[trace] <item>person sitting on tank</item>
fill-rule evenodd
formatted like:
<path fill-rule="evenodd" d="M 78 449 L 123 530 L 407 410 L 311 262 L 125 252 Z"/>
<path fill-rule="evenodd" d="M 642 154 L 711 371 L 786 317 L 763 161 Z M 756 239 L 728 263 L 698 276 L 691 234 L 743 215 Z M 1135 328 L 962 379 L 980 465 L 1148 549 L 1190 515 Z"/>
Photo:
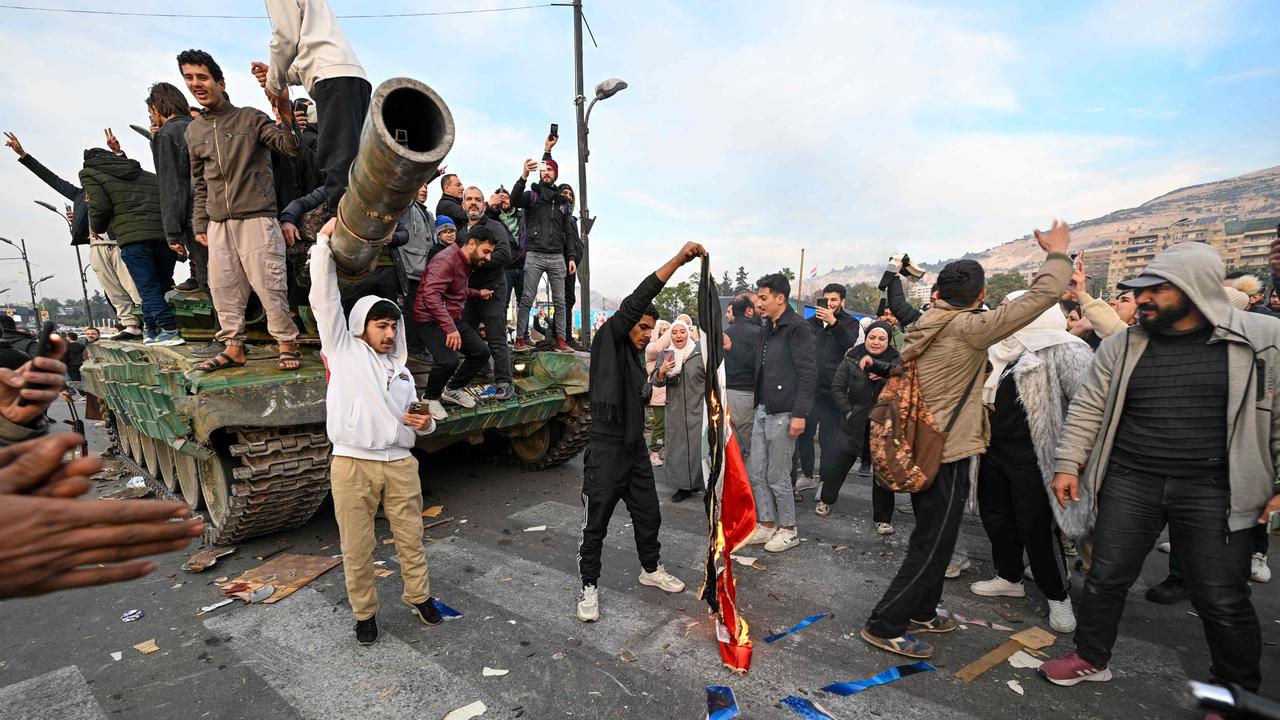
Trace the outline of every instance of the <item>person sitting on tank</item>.
<path fill-rule="evenodd" d="M 406 367 L 407 349 L 403 314 L 394 302 L 369 294 L 356 301 L 349 316 L 343 313 L 335 263 L 329 241 L 337 220 L 331 218 L 320 232 L 310 254 L 311 287 L 309 299 L 321 340 L 321 352 L 329 377 L 326 392 L 326 433 L 333 447 L 330 469 L 331 488 L 339 530 L 349 604 L 356 618 L 356 641 L 366 646 L 378 640 L 376 616 L 379 607 L 373 561 L 376 513 L 380 504 L 391 526 L 403 578 L 402 602 L 426 625 L 437 625 L 442 618 L 429 593 L 428 569 L 422 538 L 422 495 L 417 462 L 410 452 L 419 436 L 433 433 L 436 423 L 417 400 L 414 379 Z"/>

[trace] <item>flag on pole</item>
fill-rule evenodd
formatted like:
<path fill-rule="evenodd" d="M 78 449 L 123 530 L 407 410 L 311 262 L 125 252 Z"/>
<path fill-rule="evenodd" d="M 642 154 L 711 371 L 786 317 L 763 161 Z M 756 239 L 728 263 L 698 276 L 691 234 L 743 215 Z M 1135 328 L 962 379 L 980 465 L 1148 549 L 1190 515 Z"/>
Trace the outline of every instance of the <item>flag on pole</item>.
<path fill-rule="evenodd" d="M 707 510 L 709 521 L 708 549 L 701 596 L 717 614 L 717 636 L 722 660 L 726 667 L 739 674 L 746 674 L 750 666 L 752 650 L 748 624 L 738 613 L 731 553 L 745 543 L 755 529 L 754 501 L 738 441 L 733 433 L 726 398 L 722 346 L 721 311 L 716 283 L 710 269 L 709 258 L 703 258 L 698 294 L 698 313 L 697 324 L 701 331 L 700 348 L 707 370 L 706 375 L 703 429 L 703 475 L 707 483 Z"/>
<path fill-rule="evenodd" d="M 815 279 L 818 275 L 818 270 L 817 266 L 813 266 L 810 271 L 809 275 L 809 279 Z"/>

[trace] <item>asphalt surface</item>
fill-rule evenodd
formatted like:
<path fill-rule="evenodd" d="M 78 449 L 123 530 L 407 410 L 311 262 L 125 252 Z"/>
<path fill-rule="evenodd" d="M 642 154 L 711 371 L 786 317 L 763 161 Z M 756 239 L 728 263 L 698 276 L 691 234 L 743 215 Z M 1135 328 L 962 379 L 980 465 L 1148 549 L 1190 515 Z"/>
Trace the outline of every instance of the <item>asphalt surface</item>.
<path fill-rule="evenodd" d="M 935 670 L 844 698 L 817 692 L 828 683 L 865 679 L 905 660 L 866 646 L 855 634 L 901 560 L 913 518 L 900 510 L 895 535 L 878 537 L 870 521 L 870 481 L 852 477 L 830 517 L 816 518 L 810 493 L 799 507 L 802 546 L 777 556 L 751 548 L 764 570 L 736 565 L 739 601 L 755 642 L 753 666 L 746 677 L 733 676 L 720 665 L 712 620 L 694 594 L 701 581 L 706 522 L 697 499 L 673 505 L 663 489 L 663 554 L 666 567 L 690 586 L 681 596 L 641 586 L 628 517 L 620 505 L 605 546 L 600 622 L 586 626 L 575 619 L 575 554 L 580 521 L 580 459 L 555 470 L 528 474 L 470 454 L 444 453 L 428 464 L 425 506 L 440 504 L 452 522 L 425 531 L 432 593 L 464 617 L 426 628 L 399 602 L 400 574 L 379 579 L 381 642 L 368 648 L 356 645 L 340 565 L 278 604 L 249 606 L 237 602 L 200 617 L 197 610 L 222 598 L 214 582 L 262 564 L 253 558 L 286 547 L 294 554 L 337 555 L 338 535 L 330 502 L 301 529 L 247 542 L 200 575 L 180 568 L 199 546 L 160 557 L 158 571 L 136 582 L 0 603 L 0 718 L 441 718 L 450 710 L 481 700 L 488 709 L 481 718 L 702 718 L 706 712 L 704 685 L 731 686 L 743 718 L 799 717 L 776 703 L 788 695 L 812 698 L 838 718 L 1198 718 L 1182 690 L 1186 679 L 1207 676 L 1207 651 L 1200 623 L 1189 604 L 1165 608 L 1144 601 L 1142 593 L 1165 576 L 1167 557 L 1154 552 L 1130 598 L 1113 664 L 1116 680 L 1059 689 L 1028 670 L 1002 663 L 966 686 L 952 673 L 1002 643 L 1009 633 L 971 625 L 936 640 Z M 968 592 L 968 583 L 992 576 L 989 546 L 976 518 L 968 517 L 960 540 L 976 566 L 948 584 L 942 604 L 953 611 L 1017 628 L 1048 627 L 1044 597 L 1030 584 L 1027 599 L 983 599 Z M 1253 586 L 1264 635 L 1264 693 L 1280 696 L 1280 605 L 1276 584 Z M 772 645 L 760 639 L 823 611 L 834 615 Z M 131 473 L 108 473 L 96 493 L 121 488 Z M 395 545 L 378 544 L 375 557 L 396 572 Z M 161 650 L 145 655 L 132 647 L 152 638 Z M 90 428 L 91 447 L 104 450 L 104 431 Z M 1059 637 L 1049 654 L 1070 650 L 1070 637 Z M 137 608 L 145 617 L 125 624 L 120 615 Z M 384 521 L 378 521 L 379 540 L 391 537 Z M 1075 574 L 1071 593 L 1078 595 L 1083 578 Z M 485 667 L 509 672 L 484 677 Z"/>

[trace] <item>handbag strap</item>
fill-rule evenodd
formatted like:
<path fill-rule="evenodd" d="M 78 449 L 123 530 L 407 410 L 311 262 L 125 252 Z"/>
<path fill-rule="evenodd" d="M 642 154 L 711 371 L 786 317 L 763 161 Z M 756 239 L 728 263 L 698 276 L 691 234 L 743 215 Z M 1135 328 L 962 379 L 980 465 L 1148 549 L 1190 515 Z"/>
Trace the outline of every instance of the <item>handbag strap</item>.
<path fill-rule="evenodd" d="M 960 402 L 945 428 L 944 433 L 949 434 L 957 421 L 978 379 L 982 374 L 985 367 L 985 360 L 979 366 L 978 370 L 968 384 L 965 390 Z"/>

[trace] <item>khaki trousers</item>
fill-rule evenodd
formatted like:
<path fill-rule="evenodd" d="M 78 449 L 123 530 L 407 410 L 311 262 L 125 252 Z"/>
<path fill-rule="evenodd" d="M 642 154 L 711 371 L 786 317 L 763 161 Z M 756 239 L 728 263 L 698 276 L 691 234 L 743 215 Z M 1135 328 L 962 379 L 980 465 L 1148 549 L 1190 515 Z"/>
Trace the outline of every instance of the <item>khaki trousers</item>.
<path fill-rule="evenodd" d="M 136 328 L 140 326 L 139 313 L 141 301 L 137 288 L 122 259 L 119 247 L 113 243 L 91 243 L 89 256 L 90 264 L 108 300 L 116 311 L 118 324 L 128 328 Z"/>
<path fill-rule="evenodd" d="M 243 345 L 246 307 L 250 290 L 256 292 L 266 312 L 269 332 L 279 343 L 292 343 L 299 334 L 288 304 L 285 258 L 286 245 L 277 219 L 269 217 L 209 221 L 207 233 L 209 254 L 208 265 L 208 281 L 213 302 L 221 327 L 216 339 L 229 345 Z"/>
<path fill-rule="evenodd" d="M 339 531 L 348 599 L 357 621 L 376 616 L 379 607 L 373 561 L 373 553 L 377 543 L 374 526 L 378 505 L 382 505 L 394 538 L 403 582 L 403 601 L 414 604 L 425 602 L 429 597 L 428 567 L 423 543 L 422 497 L 417 460 L 411 457 L 395 461 L 377 461 L 333 456 L 330 469 L 331 485 Z"/>

